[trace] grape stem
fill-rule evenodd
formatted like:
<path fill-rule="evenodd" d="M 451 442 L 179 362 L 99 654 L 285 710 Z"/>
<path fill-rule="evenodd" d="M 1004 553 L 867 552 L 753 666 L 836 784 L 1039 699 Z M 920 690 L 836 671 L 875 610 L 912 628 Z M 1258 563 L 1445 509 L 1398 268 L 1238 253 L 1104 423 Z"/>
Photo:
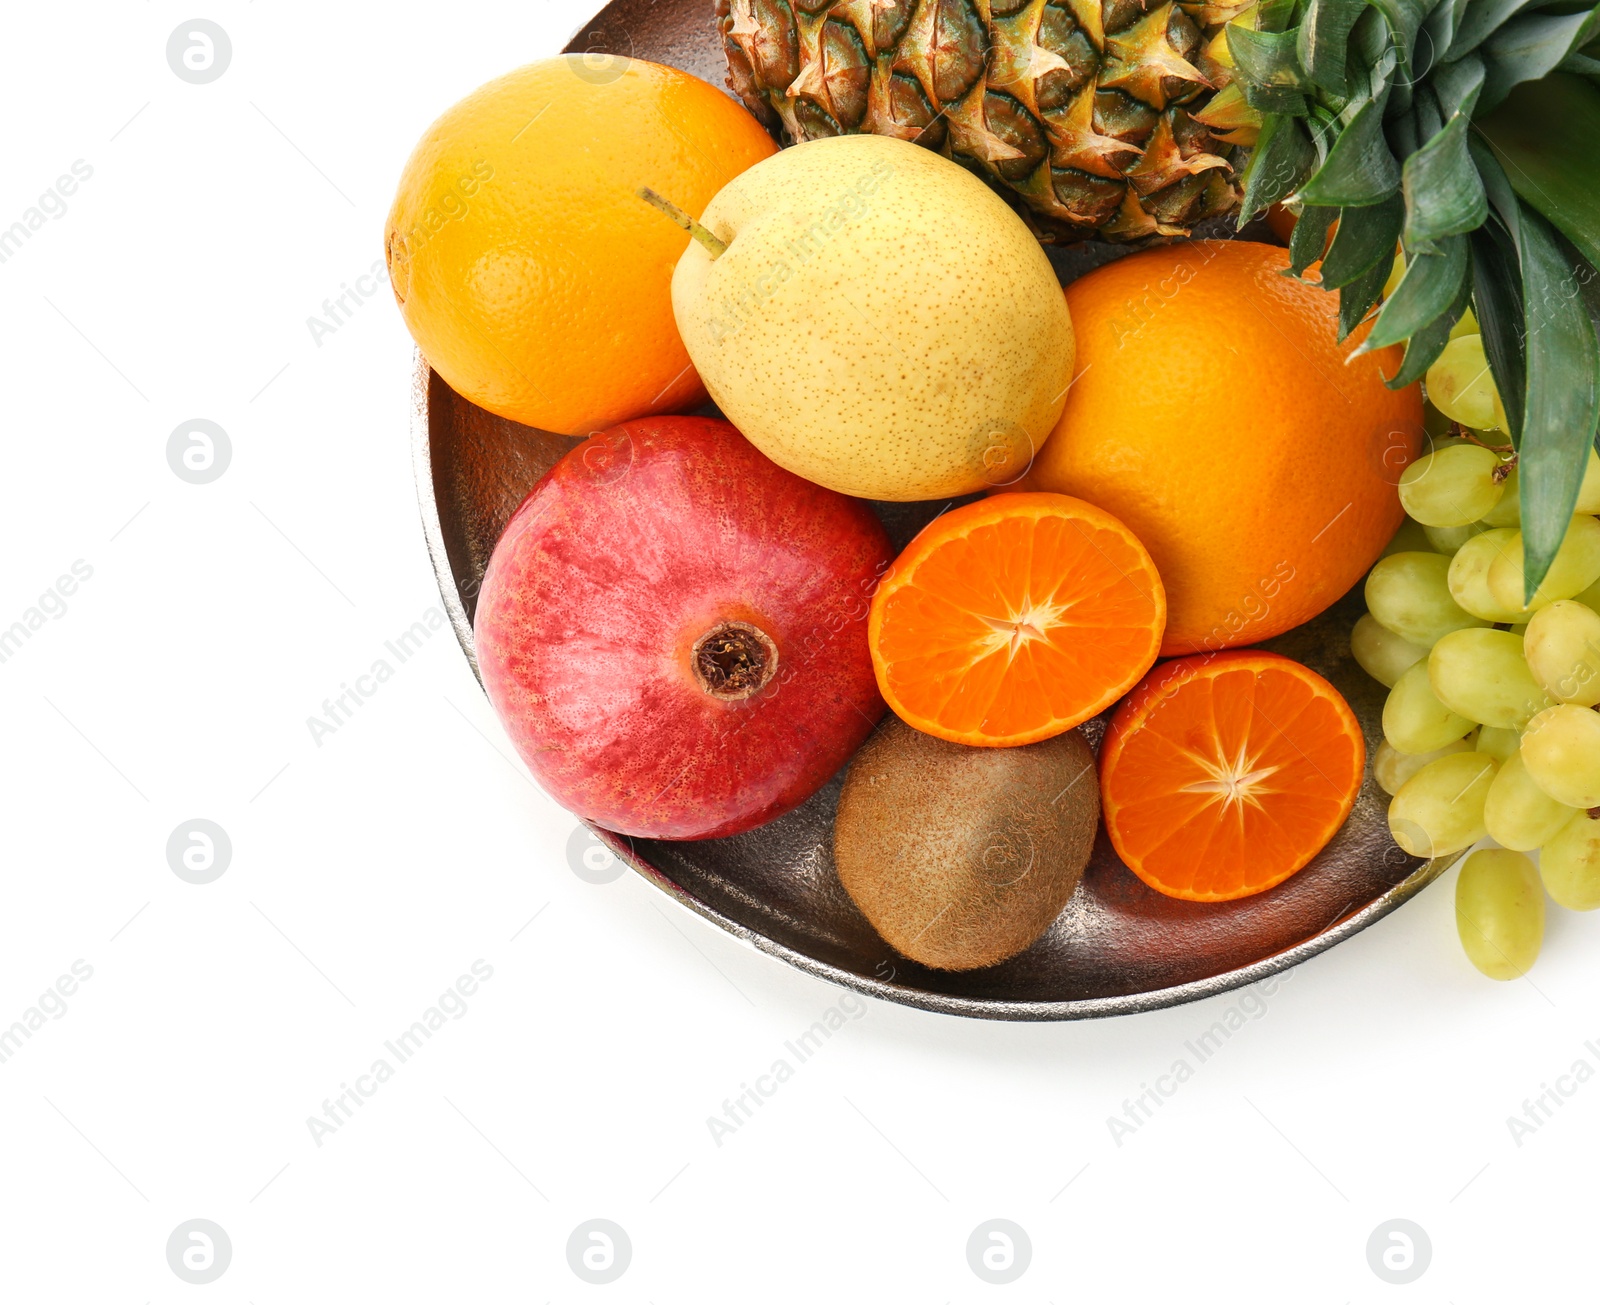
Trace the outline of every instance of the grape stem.
<path fill-rule="evenodd" d="M 1454 434 L 1465 442 L 1484 448 L 1501 455 L 1505 459 L 1491 472 L 1495 483 L 1502 483 L 1518 463 L 1518 456 L 1513 445 L 1508 443 L 1503 445 L 1489 444 L 1482 440 L 1471 430 L 1459 422 L 1453 422 Z"/>

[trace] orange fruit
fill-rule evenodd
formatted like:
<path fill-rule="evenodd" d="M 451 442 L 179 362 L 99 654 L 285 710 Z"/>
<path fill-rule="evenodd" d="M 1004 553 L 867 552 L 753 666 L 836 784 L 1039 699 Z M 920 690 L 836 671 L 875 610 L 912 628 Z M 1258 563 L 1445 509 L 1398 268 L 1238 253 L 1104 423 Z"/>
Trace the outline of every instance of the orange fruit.
<path fill-rule="evenodd" d="M 1141 682 L 1114 714 L 1100 752 L 1102 810 L 1110 840 L 1127 866 L 1145 883 L 1168 896 L 1196 901 L 1231 900 L 1268 890 L 1304 867 L 1329 841 L 1347 819 L 1363 781 L 1366 748 L 1359 723 L 1343 697 L 1321 676 L 1294 661 L 1271 653 L 1230 652 L 1165 662 Z"/>
<path fill-rule="evenodd" d="M 774 142 L 750 113 L 715 87 L 685 73 L 641 60 L 617 60 L 600 67 L 575 54 L 530 64 L 487 84 L 451 108 L 428 129 L 406 164 L 384 233 L 390 280 L 408 327 L 429 363 L 454 390 L 480 406 L 525 425 L 580 436 L 628 419 L 695 406 L 707 398 L 674 324 L 670 298 L 671 273 L 690 236 L 637 194 L 648 186 L 696 216 L 727 181 L 777 150 Z"/>
<path fill-rule="evenodd" d="M 1276 237 L 1286 246 L 1289 242 L 1297 221 L 1297 215 L 1280 203 L 1270 206 L 1265 216 L 1266 223 Z"/>
<path fill-rule="evenodd" d="M 870 607 L 868 638 L 878 685 L 889 706 L 909 725 L 946 740 L 977 746 L 1014 746 L 1042 740 L 1069 730 L 1109 706 L 1143 675 L 1156 657 L 1167 610 L 1162 581 L 1142 544 L 1120 521 L 1091 504 L 1055 493 L 1013 493 L 993 496 L 943 514 L 914 538 L 879 584 Z"/>
<path fill-rule="evenodd" d="M 1074 282 L 1065 290 L 1077 336 L 1077 374 L 1058 424 L 1039 453 L 1025 486 L 1083 497 L 1117 516 L 1144 542 L 1161 572 L 1170 606 L 1162 656 L 1254 643 L 1303 623 L 1329 606 L 1360 580 L 1404 519 L 1396 490 L 1400 474 L 1420 449 L 1424 414 L 1418 385 L 1391 392 L 1382 379 L 1400 365 L 1398 346 L 1351 360 L 1355 340 L 1336 343 L 1337 295 L 1285 275 L 1286 250 L 1244 242 L 1195 241 L 1149 250 L 1111 263 Z"/>

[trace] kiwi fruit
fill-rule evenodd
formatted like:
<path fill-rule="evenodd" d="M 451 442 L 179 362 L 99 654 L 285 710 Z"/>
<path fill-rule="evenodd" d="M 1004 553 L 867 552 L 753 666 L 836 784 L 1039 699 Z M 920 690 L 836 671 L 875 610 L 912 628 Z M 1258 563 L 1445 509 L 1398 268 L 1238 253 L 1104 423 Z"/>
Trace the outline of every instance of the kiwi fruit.
<path fill-rule="evenodd" d="M 1034 744 L 1003 748 L 968 747 L 917 731 L 890 714 L 856 754 L 843 785 L 834 830 L 834 859 L 842 886 L 880 935 L 900 954 L 937 970 L 968 970 L 994 965 L 1026 949 L 1048 928 L 1076 889 L 1091 852 L 1100 813 L 1093 752 L 1077 730 Z"/>

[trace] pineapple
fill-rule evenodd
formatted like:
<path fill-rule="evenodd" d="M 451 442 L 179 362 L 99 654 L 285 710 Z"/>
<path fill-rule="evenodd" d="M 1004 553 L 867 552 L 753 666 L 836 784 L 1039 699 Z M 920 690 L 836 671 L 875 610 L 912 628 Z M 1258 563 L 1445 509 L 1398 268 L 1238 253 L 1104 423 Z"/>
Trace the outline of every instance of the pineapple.
<path fill-rule="evenodd" d="M 976 171 L 1009 198 L 1046 243 L 1097 235 L 1122 242 L 1185 234 L 1195 222 L 1236 209 L 1234 147 L 1253 144 L 1259 117 L 1232 83 L 1232 61 L 1222 29 L 1255 8 L 1247 1 L 1170 0 L 1147 7 L 1135 0 L 717 0 L 717 18 L 728 60 L 730 85 L 765 124 L 795 142 L 856 131 L 890 135 L 924 144 Z"/>

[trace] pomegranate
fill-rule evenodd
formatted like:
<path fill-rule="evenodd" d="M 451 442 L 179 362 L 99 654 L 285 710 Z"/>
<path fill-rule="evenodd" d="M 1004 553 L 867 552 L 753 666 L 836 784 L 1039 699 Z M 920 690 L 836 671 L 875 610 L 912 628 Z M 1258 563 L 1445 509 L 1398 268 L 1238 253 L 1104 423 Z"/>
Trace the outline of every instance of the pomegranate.
<path fill-rule="evenodd" d="M 866 635 L 869 599 L 893 552 L 883 529 L 866 504 L 810 483 L 771 462 L 726 422 L 690 417 L 655 417 L 628 422 L 589 438 L 560 460 L 520 506 L 493 551 L 474 623 L 478 657 L 488 695 L 523 759 L 543 786 L 570 811 L 620 834 L 670 839 L 718 837 L 746 831 L 795 807 L 825 783 L 854 752 L 886 709 L 875 684 Z"/>

